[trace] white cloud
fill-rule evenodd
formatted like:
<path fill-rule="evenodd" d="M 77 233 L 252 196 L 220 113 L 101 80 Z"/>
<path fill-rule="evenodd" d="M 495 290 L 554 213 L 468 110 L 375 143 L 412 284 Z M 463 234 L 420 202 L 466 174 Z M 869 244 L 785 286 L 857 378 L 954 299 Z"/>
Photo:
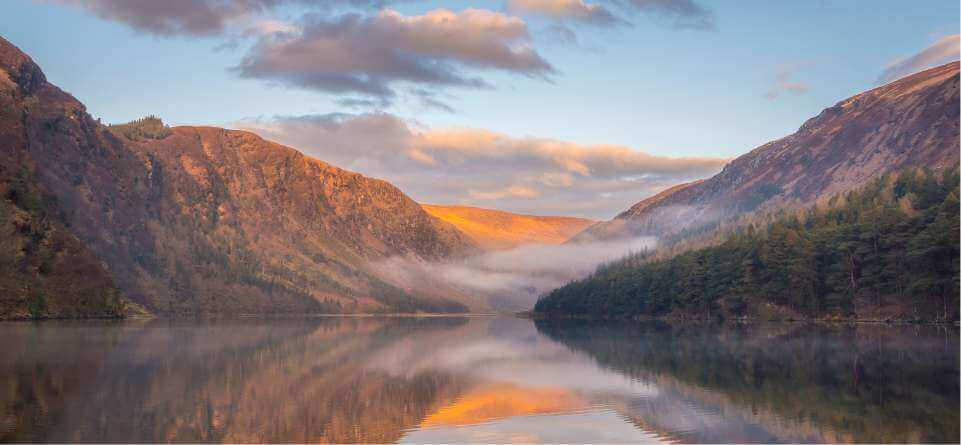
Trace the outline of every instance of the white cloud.
<path fill-rule="evenodd" d="M 961 35 L 956 34 L 942 38 L 915 55 L 894 62 L 888 65 L 877 80 L 877 84 L 883 84 L 922 70 L 958 60 L 961 52 Z"/>

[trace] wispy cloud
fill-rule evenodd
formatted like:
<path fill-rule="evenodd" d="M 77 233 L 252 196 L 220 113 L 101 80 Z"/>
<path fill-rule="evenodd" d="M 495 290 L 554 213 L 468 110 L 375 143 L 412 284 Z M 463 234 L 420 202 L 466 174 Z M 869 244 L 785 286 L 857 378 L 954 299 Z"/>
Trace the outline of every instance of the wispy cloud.
<path fill-rule="evenodd" d="M 681 29 L 704 30 L 713 30 L 717 28 L 715 12 L 704 6 L 700 2 L 693 0 L 605 0 L 608 2 L 644 14 L 652 16 L 657 19 L 664 21 L 674 28 Z"/>
<path fill-rule="evenodd" d="M 703 6 L 696 0 L 506 0 L 505 11 L 522 16 L 538 16 L 548 18 L 554 22 L 538 33 L 548 42 L 572 45 L 579 45 L 578 33 L 573 28 L 578 25 L 600 27 L 633 26 L 633 22 L 640 17 L 645 17 L 657 23 L 681 30 L 696 30 L 705 31 L 717 29 L 715 13 L 710 9 Z"/>
<path fill-rule="evenodd" d="M 220 35 L 226 30 L 230 22 L 246 16 L 260 14 L 284 2 L 283 0 L 243 0 L 233 1 L 211 0 L 167 0 L 163 1 L 145 0 L 53 0 L 58 3 L 74 6 L 87 10 L 103 19 L 122 23 L 138 31 L 161 36 L 185 35 L 198 37 Z"/>
<path fill-rule="evenodd" d="M 890 63 L 877 80 L 877 84 L 883 84 L 922 70 L 953 61 L 958 60 L 961 52 L 961 35 L 955 34 L 942 38 L 915 55 Z"/>
<path fill-rule="evenodd" d="M 239 21 L 250 20 L 256 21 L 269 11 L 285 5 L 297 5 L 320 11 L 330 11 L 339 7 L 346 7 L 358 9 L 379 9 L 391 4 L 411 0 L 324 0 L 320 1 L 308 0 L 48 0 L 55 3 L 77 7 L 88 11 L 103 19 L 122 23 L 137 31 L 166 37 L 175 36 L 209 37 L 222 35 L 234 24 Z"/>
<path fill-rule="evenodd" d="M 391 181 L 419 201 L 443 204 L 477 205 L 533 214 L 573 214 L 596 218 L 608 218 L 641 199 L 670 185 L 711 175 L 720 170 L 727 160 L 716 158 L 677 158 L 651 155 L 618 145 L 586 145 L 546 138 L 515 137 L 484 129 L 458 128 L 431 128 L 384 113 L 315 115 L 245 120 L 234 125 L 297 148 L 332 164 Z"/>
<path fill-rule="evenodd" d="M 567 20 L 598 25 L 610 25 L 624 22 L 617 17 L 607 8 L 598 4 L 590 4 L 582 0 L 507 0 L 505 9 L 516 14 L 534 14 L 541 15 L 558 20 Z"/>
<path fill-rule="evenodd" d="M 764 97 L 771 100 L 778 98 L 783 93 L 788 92 L 798 94 L 806 93 L 811 89 L 810 84 L 795 79 L 797 72 L 814 65 L 812 62 L 803 62 L 798 64 L 784 65 L 778 68 L 775 77 L 775 82 L 771 89 L 764 94 Z"/>

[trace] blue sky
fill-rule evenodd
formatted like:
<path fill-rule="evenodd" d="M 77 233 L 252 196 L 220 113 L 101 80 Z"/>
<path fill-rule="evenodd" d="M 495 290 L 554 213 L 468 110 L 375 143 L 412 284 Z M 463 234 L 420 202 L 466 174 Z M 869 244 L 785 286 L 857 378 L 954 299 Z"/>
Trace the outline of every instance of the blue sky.
<path fill-rule="evenodd" d="M 407 122 L 413 128 L 478 128 L 513 138 L 542 138 L 582 145 L 611 144 L 657 156 L 735 157 L 767 141 L 792 133 L 808 118 L 845 97 L 873 87 L 887 66 L 918 53 L 944 37 L 959 34 L 959 5 L 957 1 L 810 1 L 806 2 L 724 1 L 694 3 L 713 14 L 712 29 L 677 29 L 669 15 L 610 8 L 624 14 L 630 25 L 583 24 L 505 10 L 504 1 L 403 1 L 387 6 L 410 18 L 441 7 L 457 13 L 469 8 L 486 9 L 509 17 L 520 16 L 531 37 L 530 46 L 556 70 L 546 78 L 522 72 L 488 67 L 464 69 L 489 84 L 488 88 L 418 85 L 456 111 L 427 107 L 412 98 L 400 97 L 388 108 L 356 109 L 337 104 L 345 95 L 299 87 L 278 78 L 242 78 L 236 67 L 256 42 L 256 37 L 236 38 L 240 31 L 208 36 L 178 34 L 162 36 L 139 29 L 122 20 L 102 18 L 91 9 L 45 1 L 5 1 L 0 34 L 31 55 L 44 70 L 49 80 L 85 102 L 90 113 L 110 123 L 156 113 L 169 123 L 235 126 L 237 122 L 265 122 L 278 117 L 386 112 Z M 310 8 L 299 3 L 270 10 L 257 18 L 296 23 Z M 559 23 L 576 33 L 578 43 L 560 42 L 547 31 Z M 379 13 L 376 8 L 351 10 L 366 17 Z M 792 86 L 769 97 L 779 82 Z M 333 17 L 348 10 L 313 12 Z M 666 179 L 650 186 L 651 192 L 670 181 Z"/>

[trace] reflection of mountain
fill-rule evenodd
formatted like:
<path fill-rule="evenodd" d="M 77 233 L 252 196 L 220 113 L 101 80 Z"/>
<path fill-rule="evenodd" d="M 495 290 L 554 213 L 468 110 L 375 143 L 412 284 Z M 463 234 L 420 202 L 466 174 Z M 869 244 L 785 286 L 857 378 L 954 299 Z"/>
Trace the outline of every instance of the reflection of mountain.
<path fill-rule="evenodd" d="M 631 443 L 653 441 L 715 442 L 954 441 L 958 436 L 957 332 L 938 335 L 892 329 L 703 328 L 650 325 L 533 324 L 520 318 L 390 318 L 229 321 L 201 325 L 185 322 L 0 324 L 0 336 L 14 346 L 0 349 L 0 442 L 602 442 Z"/>
<path fill-rule="evenodd" d="M 16 372 L 0 371 L 0 377 L 15 376 L 4 388 L 21 388 L 4 396 L 2 419 L 24 412 L 22 404 L 34 404 L 36 416 L 0 435 L 2 441 L 185 442 L 390 442 L 461 392 L 465 383 L 455 375 L 424 371 L 408 377 L 363 368 L 365 361 L 383 347 L 411 333 L 446 330 L 463 321 L 456 319 L 434 319 L 425 321 L 325 320 L 318 322 L 284 321 L 280 323 L 260 322 L 202 327 L 149 325 L 142 328 L 104 327 L 37 332 L 43 339 L 18 338 L 17 345 L 54 345 L 79 333 L 75 355 L 62 361 L 43 356 L 43 350 L 22 350 L 14 363 L 60 363 L 89 364 L 75 368 L 68 366 L 44 369 L 39 376 L 26 369 Z M 54 387 L 45 393 L 24 394 L 23 389 L 38 389 L 31 379 L 47 381 L 40 389 Z M 27 329 L 17 335 L 29 337 Z"/>
<path fill-rule="evenodd" d="M 701 326 L 677 327 L 656 323 L 595 324 L 537 322 L 538 331 L 577 350 L 590 354 L 600 364 L 637 379 L 652 382 L 658 389 L 658 397 L 632 401 L 624 413 L 644 428 L 662 431 L 685 442 L 760 441 L 952 442 L 958 440 L 958 331 L 909 331 L 883 327 L 761 327 L 709 328 Z M 740 423 L 745 427 L 736 432 L 717 427 L 723 418 L 727 426 Z"/>

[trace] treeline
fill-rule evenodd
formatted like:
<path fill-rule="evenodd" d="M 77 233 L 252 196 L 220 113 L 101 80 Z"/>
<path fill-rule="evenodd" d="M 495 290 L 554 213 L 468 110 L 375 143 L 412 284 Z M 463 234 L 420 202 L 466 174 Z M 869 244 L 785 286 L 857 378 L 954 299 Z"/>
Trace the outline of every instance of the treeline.
<path fill-rule="evenodd" d="M 108 129 L 123 136 L 132 141 L 143 141 L 153 139 L 163 139 L 171 134 L 170 128 L 158 117 L 154 115 L 148 115 L 146 117 L 122 124 L 114 124 L 108 125 Z"/>
<path fill-rule="evenodd" d="M 832 199 L 825 205 L 771 216 L 770 221 L 739 226 L 716 245 L 687 252 L 665 259 L 652 252 L 642 252 L 601 267 L 591 276 L 568 284 L 542 297 L 533 310 L 541 314 L 611 318 L 629 318 L 641 316 L 673 316 L 693 318 L 746 317 L 791 319 L 796 318 L 847 318 L 946 321 L 958 319 L 959 261 L 959 177 L 957 167 L 941 174 L 922 169 L 879 178 L 859 190 Z"/>

